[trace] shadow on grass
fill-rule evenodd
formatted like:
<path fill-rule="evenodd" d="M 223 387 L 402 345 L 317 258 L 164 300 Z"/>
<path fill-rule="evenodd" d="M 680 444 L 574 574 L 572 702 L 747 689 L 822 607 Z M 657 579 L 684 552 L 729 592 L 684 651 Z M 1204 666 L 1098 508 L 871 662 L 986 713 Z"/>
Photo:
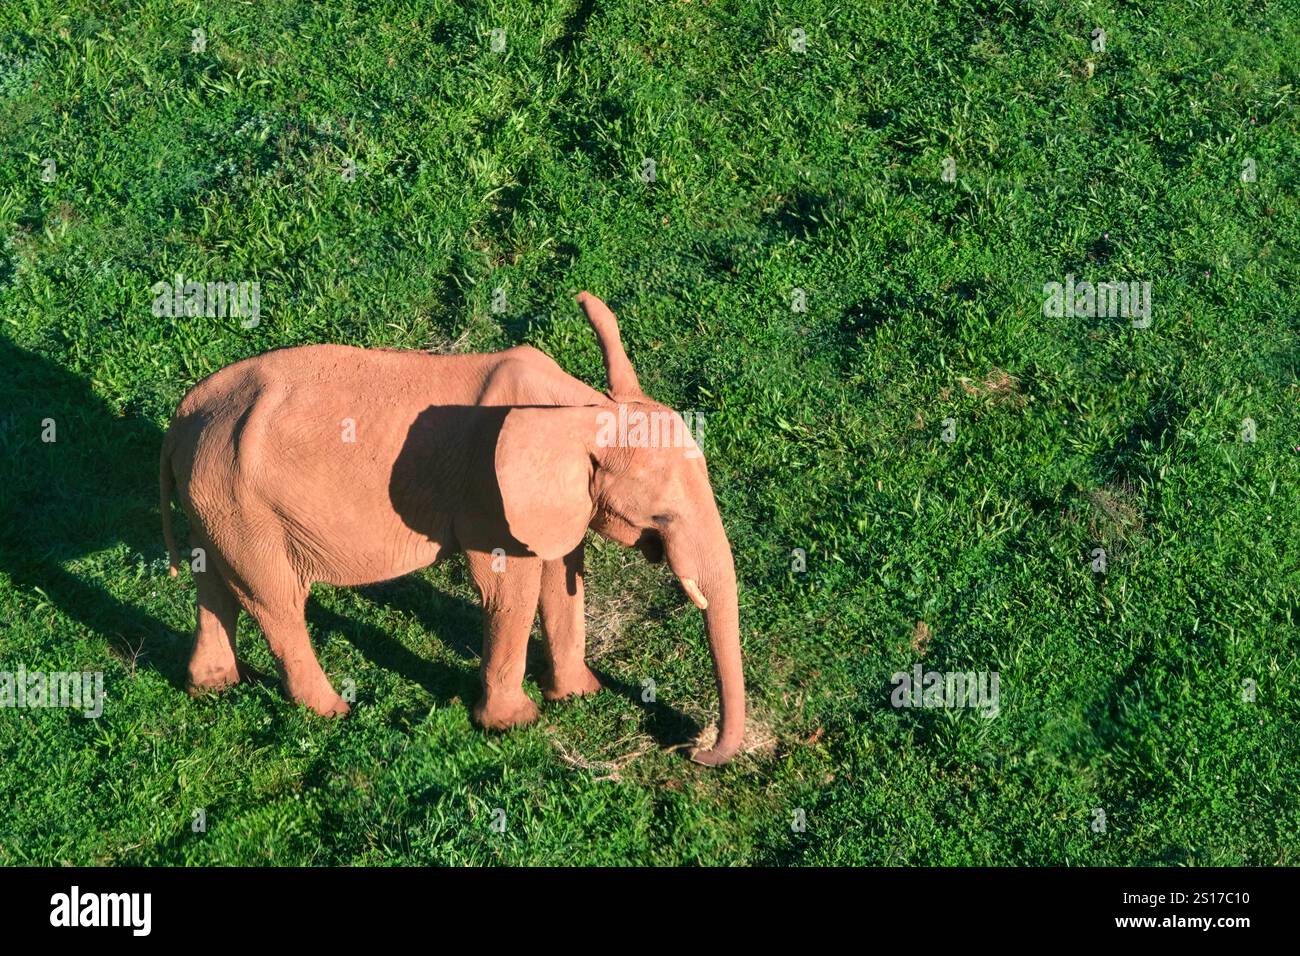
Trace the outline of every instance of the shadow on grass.
<path fill-rule="evenodd" d="M 562 56 L 567 56 L 571 54 L 583 38 L 589 21 L 594 12 L 595 0 L 582 0 L 574 11 L 565 20 L 560 35 L 550 46 L 550 51 Z"/>
<path fill-rule="evenodd" d="M 700 724 L 682 712 L 659 701 L 648 702 L 643 700 L 641 687 L 615 678 L 606 671 L 594 668 L 592 669 L 607 691 L 623 697 L 645 712 L 644 729 L 660 748 L 670 748 L 688 744 L 696 738 L 703 729 Z"/>
<path fill-rule="evenodd" d="M 176 688 L 183 688 L 190 640 L 147 613 L 119 599 L 98 583 L 77 577 L 63 568 L 62 563 L 122 544 L 147 564 L 149 558 L 163 555 L 157 508 L 157 458 L 162 436 L 156 426 L 142 418 L 118 415 L 90 389 L 87 381 L 40 356 L 0 339 L 0 477 L 0 567 L 21 591 L 43 593 L 53 605 L 84 628 L 105 638 L 119 656 L 156 671 Z"/>
<path fill-rule="evenodd" d="M 314 597 L 308 602 L 307 619 L 314 632 L 335 631 L 351 644 L 372 664 L 419 685 L 441 706 L 458 698 L 468 706 L 478 698 L 477 671 L 427 659 L 413 652 L 376 625 L 345 616 L 325 607 Z M 417 577 L 409 576 L 393 582 L 357 589 L 369 600 L 417 619 L 422 627 L 460 657 L 476 656 L 481 637 L 481 612 L 477 605 L 458 597 L 441 592 Z"/>

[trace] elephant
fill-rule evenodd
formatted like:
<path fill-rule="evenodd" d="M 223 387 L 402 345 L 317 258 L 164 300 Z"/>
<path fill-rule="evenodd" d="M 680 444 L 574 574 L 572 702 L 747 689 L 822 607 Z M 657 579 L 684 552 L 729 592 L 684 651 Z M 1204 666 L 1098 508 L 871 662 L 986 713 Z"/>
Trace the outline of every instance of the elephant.
<path fill-rule="evenodd" d="M 583 543 L 587 529 L 670 567 L 687 595 L 703 612 L 719 697 L 719 734 L 713 746 L 692 752 L 694 761 L 715 767 L 731 760 L 742 747 L 746 709 L 734 560 L 702 453 L 679 414 L 645 396 L 622 344 L 615 315 L 601 300 L 584 291 L 577 298 L 598 338 L 610 387 L 604 395 L 563 371 L 552 358 L 527 345 L 487 354 L 437 355 L 423 352 L 315 345 L 279 349 L 235 363 L 201 380 L 183 398 L 164 437 L 160 459 L 160 505 L 172 576 L 181 564 L 170 524 L 173 493 L 189 519 L 191 544 L 204 559 L 194 570 L 198 624 L 187 676 L 191 693 L 221 690 L 241 680 L 234 633 L 241 606 L 262 627 L 287 696 L 323 716 L 343 716 L 350 710 L 319 666 L 306 629 L 305 604 L 312 583 L 356 587 L 393 579 L 463 551 L 484 612 L 481 695 L 470 715 L 483 729 L 502 730 L 536 721 L 539 710 L 523 689 L 527 642 L 539 607 L 549 667 L 540 684 L 548 701 L 599 691 L 602 685 L 585 662 Z M 654 440 L 655 430 L 625 428 L 628 421 L 657 423 L 683 441 Z"/>

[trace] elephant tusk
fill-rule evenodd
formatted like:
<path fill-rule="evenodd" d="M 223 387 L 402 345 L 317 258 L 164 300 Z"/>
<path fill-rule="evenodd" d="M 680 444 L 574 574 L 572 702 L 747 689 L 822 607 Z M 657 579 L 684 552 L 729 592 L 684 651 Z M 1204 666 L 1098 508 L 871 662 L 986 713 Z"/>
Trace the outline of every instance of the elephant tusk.
<path fill-rule="evenodd" d="M 708 606 L 708 602 L 695 581 L 689 578 L 682 578 L 681 583 L 684 589 L 693 602 L 702 610 L 707 610 Z"/>

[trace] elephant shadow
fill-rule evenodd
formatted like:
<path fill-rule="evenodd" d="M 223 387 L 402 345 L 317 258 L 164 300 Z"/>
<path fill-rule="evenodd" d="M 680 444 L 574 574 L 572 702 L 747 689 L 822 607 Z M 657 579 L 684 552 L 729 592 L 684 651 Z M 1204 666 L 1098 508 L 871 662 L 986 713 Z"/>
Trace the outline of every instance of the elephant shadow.
<path fill-rule="evenodd" d="M 157 505 L 157 460 L 161 439 L 159 428 L 140 416 L 118 414 L 90 389 L 86 380 L 0 337 L 0 452 L 0 566 L 20 592 L 44 594 L 51 604 L 82 627 L 108 641 L 115 654 L 162 675 L 174 688 L 183 688 L 189 645 L 174 629 L 90 579 L 66 571 L 64 563 L 125 544 L 128 559 L 149 568 L 149 556 L 162 557 Z"/>

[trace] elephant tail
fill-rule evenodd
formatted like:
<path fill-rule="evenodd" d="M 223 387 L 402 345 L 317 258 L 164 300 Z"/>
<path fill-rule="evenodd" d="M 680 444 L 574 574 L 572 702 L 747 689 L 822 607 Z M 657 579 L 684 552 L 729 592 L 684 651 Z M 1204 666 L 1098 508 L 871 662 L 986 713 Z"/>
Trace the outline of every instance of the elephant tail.
<path fill-rule="evenodd" d="M 159 477 L 160 493 L 160 506 L 163 534 L 169 558 L 169 576 L 177 577 L 179 568 L 179 554 L 176 547 L 173 533 L 171 501 L 173 492 L 174 480 L 170 457 L 171 447 L 170 432 L 164 438 L 160 459 Z"/>

